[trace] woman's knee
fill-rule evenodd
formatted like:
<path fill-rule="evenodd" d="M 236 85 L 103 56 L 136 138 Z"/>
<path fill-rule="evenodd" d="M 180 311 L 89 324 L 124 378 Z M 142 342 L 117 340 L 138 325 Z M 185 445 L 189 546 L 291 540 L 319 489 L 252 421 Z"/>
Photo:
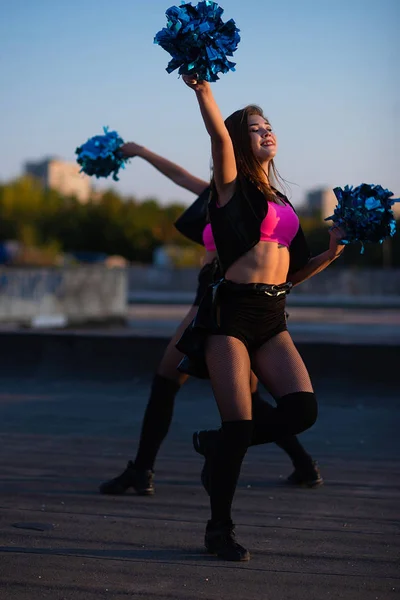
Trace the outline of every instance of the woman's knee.
<path fill-rule="evenodd" d="M 188 378 L 188 375 L 185 374 L 178 371 L 178 366 L 182 359 L 184 355 L 176 349 L 174 343 L 171 341 L 168 345 L 160 362 L 157 369 L 157 374 L 177 382 L 183 385 Z"/>
<path fill-rule="evenodd" d="M 288 433 L 294 434 L 298 434 L 308 429 L 314 425 L 317 419 L 318 413 L 318 406 L 316 397 L 314 392 L 303 392 L 301 391 L 288 394 L 278 399 L 277 402 L 278 410 L 285 413 L 290 430 Z"/>
<path fill-rule="evenodd" d="M 186 373 L 181 373 L 177 368 L 179 362 L 176 364 L 165 364 L 161 363 L 158 368 L 156 373 L 169 380 L 173 381 L 181 386 L 185 384 L 189 377 Z"/>

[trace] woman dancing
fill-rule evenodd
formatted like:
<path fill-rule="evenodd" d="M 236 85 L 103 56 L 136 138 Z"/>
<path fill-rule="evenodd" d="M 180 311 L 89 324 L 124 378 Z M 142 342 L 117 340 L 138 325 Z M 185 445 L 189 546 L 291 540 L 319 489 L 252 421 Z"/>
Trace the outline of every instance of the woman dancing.
<path fill-rule="evenodd" d="M 216 432 L 197 432 L 194 436 L 195 449 L 206 457 L 201 480 L 210 496 L 211 517 L 206 526 L 205 544 L 208 551 L 226 560 L 249 560 L 250 552 L 235 541 L 231 507 L 243 459 L 249 445 L 266 443 L 304 431 L 315 423 L 317 416 L 317 402 L 307 370 L 287 330 L 285 314 L 285 297 L 291 287 L 323 270 L 340 255 L 344 247 L 339 243 L 343 233 L 336 228 L 331 229 L 329 250 L 311 259 L 295 212 L 285 196 L 274 187 L 275 166 L 273 160 L 277 150 L 277 140 L 269 122 L 258 106 L 249 106 L 235 112 L 224 122 L 208 83 L 188 75 L 183 77 L 186 84 L 195 91 L 203 120 L 211 139 L 213 170 L 209 214 L 213 236 L 224 278 L 208 289 L 199 307 L 196 317 L 179 342 L 177 348 L 187 355 L 180 368 L 184 370 L 190 364 L 190 372 L 208 370 L 222 422 L 221 429 Z M 252 370 L 276 400 L 277 405 L 266 413 L 256 415 L 252 409 L 250 379 Z"/>
<path fill-rule="evenodd" d="M 208 286 L 219 280 L 222 276 L 216 256 L 216 251 L 210 227 L 207 223 L 206 209 L 209 195 L 209 183 L 194 176 L 178 165 L 133 142 L 128 142 L 121 149 L 126 158 L 141 157 L 176 184 L 200 196 L 177 222 L 177 227 L 183 234 L 197 242 L 204 244 L 206 249 L 203 266 L 199 273 L 197 292 L 192 306 L 172 337 L 165 351 L 154 377 L 143 421 L 139 445 L 135 461 L 129 461 L 125 470 L 118 476 L 101 484 L 99 489 L 102 494 L 121 495 L 131 488 L 139 495 L 153 495 L 155 490 L 154 485 L 154 467 L 157 455 L 163 441 L 167 435 L 172 421 L 175 398 L 182 385 L 187 381 L 189 375 L 179 372 L 177 368 L 184 355 L 175 348 L 177 341 L 196 314 L 198 306 Z M 312 488 L 320 486 L 323 481 L 317 464 L 305 450 L 295 435 L 288 435 L 275 442 L 289 455 L 295 469 L 288 479 L 288 483 Z M 263 399 L 257 391 L 257 379 L 253 373 L 250 377 L 250 384 L 254 414 L 264 414 L 274 410 L 272 405 Z"/>

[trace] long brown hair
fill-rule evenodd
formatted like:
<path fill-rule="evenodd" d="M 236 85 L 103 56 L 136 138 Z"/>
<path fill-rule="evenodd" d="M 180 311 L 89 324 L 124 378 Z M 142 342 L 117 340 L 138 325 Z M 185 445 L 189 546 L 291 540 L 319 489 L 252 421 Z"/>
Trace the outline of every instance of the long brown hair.
<path fill-rule="evenodd" d="M 250 116 L 255 115 L 262 117 L 265 121 L 269 123 L 260 107 L 256 105 L 249 105 L 241 109 L 236 111 L 225 120 L 225 124 L 232 140 L 236 161 L 239 184 L 249 179 L 262 192 L 268 201 L 276 202 L 277 200 L 272 188 L 281 182 L 281 178 L 276 168 L 273 159 L 269 162 L 267 175 L 269 182 L 265 183 L 265 172 L 259 160 L 255 157 L 251 147 L 251 142 L 248 127 L 248 120 Z"/>

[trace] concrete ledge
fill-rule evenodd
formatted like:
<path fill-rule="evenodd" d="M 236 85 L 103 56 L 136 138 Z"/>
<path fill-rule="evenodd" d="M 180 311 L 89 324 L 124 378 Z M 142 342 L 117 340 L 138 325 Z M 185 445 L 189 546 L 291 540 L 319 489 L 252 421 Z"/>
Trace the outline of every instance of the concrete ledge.
<path fill-rule="evenodd" d="M 26 326 L 67 325 L 85 323 L 91 320 L 103 320 L 124 317 L 126 312 L 127 284 L 127 274 L 125 269 L 109 269 L 102 266 L 79 266 L 73 267 L 47 269 L 43 268 L 0 268 L 0 323 L 14 322 Z"/>
<path fill-rule="evenodd" d="M 155 371 L 167 344 L 167 339 L 156 337 L 145 337 L 122 335 L 107 335 L 103 333 L 93 333 L 82 334 L 78 332 L 42 333 L 36 332 L 28 333 L 0 333 L 0 378 L 5 379 L 75 380 L 102 381 L 131 381 L 144 375 L 151 375 Z M 330 381 L 330 386 L 333 390 L 337 384 L 343 388 L 343 384 L 350 388 L 359 385 L 374 392 L 381 400 L 381 390 L 389 391 L 398 389 L 398 367 L 400 363 L 400 347 L 372 345 L 325 343 L 298 343 L 297 346 L 305 361 L 316 386 Z"/>

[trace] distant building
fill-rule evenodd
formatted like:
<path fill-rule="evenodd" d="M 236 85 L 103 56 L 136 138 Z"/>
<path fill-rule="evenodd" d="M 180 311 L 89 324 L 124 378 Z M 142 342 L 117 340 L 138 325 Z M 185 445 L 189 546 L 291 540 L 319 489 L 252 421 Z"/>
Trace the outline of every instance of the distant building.
<path fill-rule="evenodd" d="M 25 173 L 39 179 L 44 187 L 48 189 L 53 189 L 65 196 L 74 196 L 82 203 L 86 203 L 89 199 L 91 195 L 91 182 L 89 177 L 79 172 L 80 168 L 79 164 L 67 162 L 57 159 L 47 159 L 37 162 L 27 162 L 25 165 Z"/>
<path fill-rule="evenodd" d="M 400 201 L 398 202 L 396 202 L 392 207 L 393 212 L 396 219 L 396 220 L 400 220 Z M 394 192 L 394 196 L 391 198 L 400 198 L 400 195 L 395 193 Z"/>
<path fill-rule="evenodd" d="M 314 216 L 322 220 L 332 215 L 337 204 L 337 199 L 332 189 L 328 188 L 320 188 L 308 192 L 306 196 L 306 202 L 303 213 L 309 216 Z M 329 222 L 327 222 L 328 226 Z"/>

